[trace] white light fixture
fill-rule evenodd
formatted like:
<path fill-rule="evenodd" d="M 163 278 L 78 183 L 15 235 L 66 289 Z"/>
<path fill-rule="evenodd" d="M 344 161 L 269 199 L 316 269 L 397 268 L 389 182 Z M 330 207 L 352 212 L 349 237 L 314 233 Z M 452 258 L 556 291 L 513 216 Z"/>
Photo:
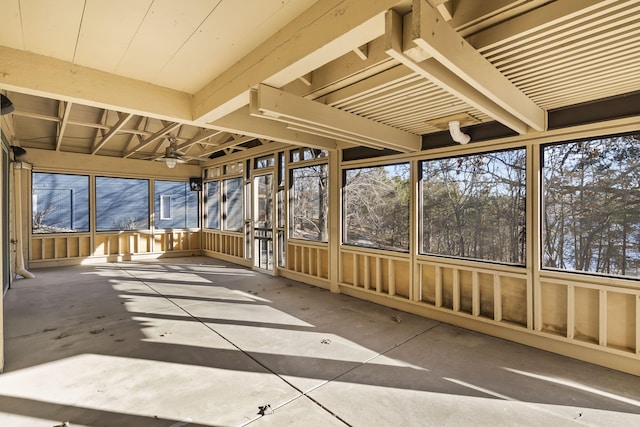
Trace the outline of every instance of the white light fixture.
<path fill-rule="evenodd" d="M 166 166 L 170 169 L 172 169 L 176 166 L 177 162 L 177 159 L 172 157 L 165 157 L 164 161 L 165 161 Z"/>
<path fill-rule="evenodd" d="M 460 128 L 460 121 L 449 121 L 449 129 L 452 139 L 460 144 L 466 144 L 471 141 L 471 137 L 467 134 L 463 133 Z"/>

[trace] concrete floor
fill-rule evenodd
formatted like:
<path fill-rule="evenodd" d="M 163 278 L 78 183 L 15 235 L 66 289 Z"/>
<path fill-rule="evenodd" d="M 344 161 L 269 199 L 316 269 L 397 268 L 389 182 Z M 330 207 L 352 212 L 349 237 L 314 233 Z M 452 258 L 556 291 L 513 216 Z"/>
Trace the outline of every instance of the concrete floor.
<path fill-rule="evenodd" d="M 276 278 L 208 258 L 191 258 L 34 270 L 35 280 L 17 280 L 5 296 L 5 373 L 0 376 L 0 426 L 54 426 L 66 421 L 72 426 L 306 426 L 640 426 L 640 378 L 472 332 L 281 278 Z"/>

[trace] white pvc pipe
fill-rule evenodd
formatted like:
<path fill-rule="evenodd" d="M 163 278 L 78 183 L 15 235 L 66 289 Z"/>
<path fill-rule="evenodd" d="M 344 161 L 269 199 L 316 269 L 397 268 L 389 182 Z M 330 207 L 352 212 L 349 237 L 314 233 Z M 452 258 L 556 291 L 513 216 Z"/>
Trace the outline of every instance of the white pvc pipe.
<path fill-rule="evenodd" d="M 460 128 L 460 121 L 449 121 L 449 129 L 452 139 L 456 142 L 462 144 L 466 144 L 471 141 L 471 137 L 467 134 L 463 133 Z"/>
<path fill-rule="evenodd" d="M 22 190 L 21 181 L 21 169 L 15 168 L 16 164 L 14 162 L 14 183 L 15 205 L 15 216 L 14 237 L 14 241 L 16 241 L 16 268 L 15 272 L 26 279 L 30 279 L 35 278 L 35 275 L 25 269 L 23 253 L 22 236 L 22 207 L 21 188 Z"/>

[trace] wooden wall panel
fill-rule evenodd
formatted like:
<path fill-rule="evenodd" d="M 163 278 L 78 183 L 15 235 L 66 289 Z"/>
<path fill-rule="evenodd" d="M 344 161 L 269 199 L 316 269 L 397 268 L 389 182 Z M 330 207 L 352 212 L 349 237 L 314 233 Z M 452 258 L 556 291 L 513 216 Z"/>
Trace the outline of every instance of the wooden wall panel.
<path fill-rule="evenodd" d="M 479 273 L 478 275 L 480 298 L 480 311 L 479 315 L 490 319 L 494 319 L 494 275 L 489 274 L 485 273 Z"/>
<path fill-rule="evenodd" d="M 593 289 L 578 287 L 575 290 L 575 303 L 574 312 L 575 319 L 574 338 L 586 342 L 596 344 L 599 342 L 599 293 L 597 289 Z"/>
<path fill-rule="evenodd" d="M 512 322 L 523 326 L 527 326 L 527 295 L 526 280 L 506 276 L 501 279 L 502 305 L 502 316 L 503 320 Z"/>
<path fill-rule="evenodd" d="M 546 283 L 541 283 L 542 307 L 542 315 L 543 331 L 551 333 L 566 336 L 567 332 L 567 290 L 566 286 L 552 283 Z"/>
<path fill-rule="evenodd" d="M 635 320 L 636 314 L 635 299 L 634 295 L 616 292 L 607 292 L 607 346 L 613 348 L 635 352 L 636 346 L 636 329 Z"/>

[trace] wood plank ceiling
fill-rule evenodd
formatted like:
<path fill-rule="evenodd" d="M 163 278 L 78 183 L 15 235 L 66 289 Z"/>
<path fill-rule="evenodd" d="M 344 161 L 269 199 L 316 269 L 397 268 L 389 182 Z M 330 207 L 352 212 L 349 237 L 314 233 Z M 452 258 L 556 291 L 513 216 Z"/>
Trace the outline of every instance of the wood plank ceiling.
<path fill-rule="evenodd" d="M 242 0 L 192 0 L 187 3 L 167 0 L 0 0 L 0 90 L 14 102 L 15 113 L 1 117 L 11 144 L 25 147 L 136 159 L 154 160 L 162 157 L 171 138 L 193 164 L 217 156 L 277 142 L 334 149 L 360 145 L 404 151 L 419 150 L 421 136 L 442 130 L 450 117 L 465 117 L 463 125 L 497 121 L 519 133 L 545 131 L 547 110 L 640 90 L 640 0 L 399 0 Z"/>

